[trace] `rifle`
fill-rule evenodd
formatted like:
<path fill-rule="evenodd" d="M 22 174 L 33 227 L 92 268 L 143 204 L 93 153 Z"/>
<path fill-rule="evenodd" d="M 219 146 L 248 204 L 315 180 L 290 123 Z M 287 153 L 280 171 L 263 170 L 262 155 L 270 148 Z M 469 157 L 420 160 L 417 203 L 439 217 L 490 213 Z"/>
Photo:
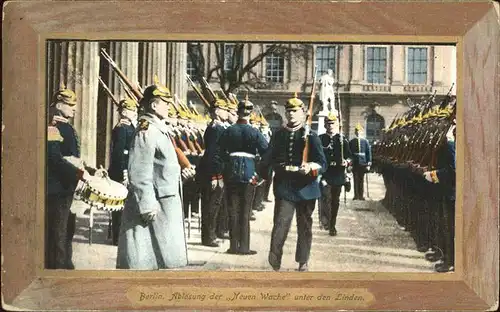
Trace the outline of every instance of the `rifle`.
<path fill-rule="evenodd" d="M 203 95 L 201 91 L 199 90 L 191 79 L 189 75 L 187 73 L 186 75 L 187 79 L 193 88 L 198 97 L 200 98 L 205 105 L 206 106 L 209 108 L 211 107 L 210 103 L 207 100 Z"/>
<path fill-rule="evenodd" d="M 138 100 L 142 99 L 143 95 L 141 91 L 140 92 L 136 85 L 135 87 L 132 83 L 113 60 L 109 55 L 103 47 L 101 50 L 101 55 L 107 60 L 109 64 L 117 75 L 121 78 L 132 92 L 137 100 Z"/>
<path fill-rule="evenodd" d="M 202 77 L 202 80 L 205 86 L 205 87 L 211 96 L 215 99 L 217 99 L 218 98 L 214 91 L 211 88 L 209 84 L 205 78 L 206 77 Z"/>
<path fill-rule="evenodd" d="M 313 79 L 313 84 L 311 90 L 310 102 L 309 103 L 307 120 L 306 122 L 304 138 L 305 142 L 304 149 L 302 155 L 302 164 L 304 164 L 308 162 L 309 154 L 309 135 L 310 129 L 312 125 L 314 100 L 315 100 L 316 84 L 318 68 L 315 65 L 315 69 Z"/>
<path fill-rule="evenodd" d="M 119 102 L 114 96 L 110 90 L 100 77 L 98 78 L 99 82 L 105 91 L 108 96 L 112 101 L 114 104 L 118 106 L 119 104 Z"/>
<path fill-rule="evenodd" d="M 138 103 L 140 101 L 137 98 L 128 87 L 124 81 L 120 78 L 119 77 L 119 81 L 124 90 L 128 97 L 134 100 Z"/>

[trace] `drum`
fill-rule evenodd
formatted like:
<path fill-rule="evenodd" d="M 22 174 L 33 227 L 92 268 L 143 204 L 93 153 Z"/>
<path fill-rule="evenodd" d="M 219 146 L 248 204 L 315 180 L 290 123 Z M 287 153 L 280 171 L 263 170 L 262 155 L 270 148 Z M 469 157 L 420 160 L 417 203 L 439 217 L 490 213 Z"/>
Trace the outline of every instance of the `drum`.
<path fill-rule="evenodd" d="M 80 200 L 93 207 L 97 208 L 98 210 L 113 211 L 119 211 L 123 209 L 125 200 L 127 196 L 128 192 L 127 188 L 122 184 L 112 180 L 108 176 L 106 171 L 102 169 L 96 171 L 96 174 L 87 181 L 81 181 L 79 182 L 75 191 L 75 199 Z"/>

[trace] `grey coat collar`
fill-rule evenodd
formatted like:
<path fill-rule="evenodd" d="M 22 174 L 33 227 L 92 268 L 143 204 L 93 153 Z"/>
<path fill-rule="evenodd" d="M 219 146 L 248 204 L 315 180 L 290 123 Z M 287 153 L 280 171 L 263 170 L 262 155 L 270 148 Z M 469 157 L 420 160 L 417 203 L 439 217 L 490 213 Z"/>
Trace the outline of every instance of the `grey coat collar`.
<path fill-rule="evenodd" d="M 165 122 L 153 114 L 148 113 L 143 115 L 138 119 L 141 120 L 146 120 L 152 125 L 159 129 L 163 133 L 168 135 L 168 128 Z"/>

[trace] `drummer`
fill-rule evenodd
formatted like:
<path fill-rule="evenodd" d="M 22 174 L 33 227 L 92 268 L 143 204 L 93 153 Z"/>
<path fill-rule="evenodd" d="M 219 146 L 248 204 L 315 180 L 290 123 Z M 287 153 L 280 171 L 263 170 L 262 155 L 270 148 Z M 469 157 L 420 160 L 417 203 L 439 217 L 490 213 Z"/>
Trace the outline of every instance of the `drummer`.
<path fill-rule="evenodd" d="M 134 134 L 137 121 L 137 113 L 138 107 L 136 101 L 129 98 L 126 98 L 119 102 L 118 107 L 118 111 L 120 115 L 120 119 L 112 131 L 111 144 L 111 149 L 110 166 L 108 171 L 109 177 L 113 180 L 128 186 L 128 173 L 127 171 L 130 145 Z M 112 244 L 118 246 L 118 240 L 122 211 L 112 211 Z"/>
<path fill-rule="evenodd" d="M 81 169 L 66 160 L 66 157 L 72 157 L 79 160 L 80 152 L 76 131 L 67 119 L 74 117 L 77 101 L 76 93 L 62 85 L 59 90 L 54 93 L 49 109 L 49 122 L 47 142 L 47 174 L 48 178 L 47 191 L 46 228 L 46 259 L 45 268 L 50 269 L 75 269 L 72 260 L 72 240 L 75 230 L 75 215 L 70 210 L 76 186 L 79 179 L 87 179 L 90 175 L 85 169 Z"/>

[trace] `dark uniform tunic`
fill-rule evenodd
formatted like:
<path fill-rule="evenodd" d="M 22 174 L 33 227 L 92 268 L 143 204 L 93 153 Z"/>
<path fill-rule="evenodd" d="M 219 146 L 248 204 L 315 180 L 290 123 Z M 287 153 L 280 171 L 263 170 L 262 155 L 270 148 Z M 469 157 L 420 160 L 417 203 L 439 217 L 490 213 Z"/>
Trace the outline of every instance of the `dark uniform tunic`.
<path fill-rule="evenodd" d="M 203 140 L 205 147 L 205 151 L 197 168 L 197 172 L 196 179 L 200 185 L 201 191 L 202 228 L 201 236 L 202 244 L 212 244 L 216 239 L 216 230 L 218 214 L 222 203 L 223 190 L 220 186 L 212 190 L 211 184 L 213 180 L 222 179 L 223 165 L 219 151 L 219 140 L 225 129 L 220 121 L 212 121 L 208 126 L 204 134 Z"/>
<path fill-rule="evenodd" d="M 129 151 L 131 142 L 135 132 L 135 128 L 128 119 L 123 119 L 113 128 L 112 135 L 110 165 L 108 172 L 110 178 L 115 181 L 122 183 L 125 178 L 126 171 L 128 167 Z M 118 244 L 119 231 L 121 222 L 122 211 L 112 211 L 112 237 L 114 246 Z"/>
<path fill-rule="evenodd" d="M 321 135 L 320 136 L 321 143 L 327 162 L 327 169 L 322 178 L 322 198 L 320 202 L 320 222 L 323 227 L 330 230 L 331 232 L 335 232 L 336 220 L 339 208 L 340 196 L 342 187 L 346 182 L 346 167 L 342 165 L 342 161 L 352 157 L 347 139 L 339 134 L 331 136 L 326 133 Z"/>
<path fill-rule="evenodd" d="M 352 157 L 353 163 L 353 169 L 354 199 L 359 199 L 364 200 L 364 177 L 367 170 L 368 163 L 371 163 L 371 148 L 369 142 L 364 138 L 358 138 L 351 139 L 349 145 L 353 155 Z"/>
<path fill-rule="evenodd" d="M 318 136 L 314 134 L 309 134 L 309 153 L 308 163 L 315 167 L 306 175 L 296 172 L 286 170 L 288 166 L 301 166 L 305 141 L 304 137 L 305 129 L 301 128 L 295 131 L 286 128 L 282 128 L 273 134 L 270 144 L 270 150 L 265 157 L 264 161 L 272 166 L 275 173 L 273 185 L 275 200 L 275 207 L 269 257 L 269 263 L 275 268 L 280 268 L 284 244 L 290 228 L 294 212 L 297 211 L 297 230 L 298 236 L 296 249 L 295 260 L 300 263 L 306 263 L 309 259 L 312 240 L 312 214 L 314 210 L 316 201 L 320 196 L 320 188 L 317 177 L 326 169 L 326 160 Z"/>
<path fill-rule="evenodd" d="M 251 253 L 250 248 L 250 215 L 252 207 L 253 184 L 257 183 L 255 156 L 257 152 L 261 155 L 265 153 L 268 147 L 268 143 L 260 132 L 245 121 L 242 120 L 225 130 L 220 139 L 221 156 L 227 159 L 228 168 L 226 168 L 225 172 L 227 184 L 225 185 L 228 197 L 228 204 L 230 235 L 230 253 L 245 254 Z"/>
<path fill-rule="evenodd" d="M 70 209 L 74 193 L 78 180 L 76 173 L 79 172 L 78 168 L 61 158 L 67 156 L 80 157 L 78 138 L 74 129 L 67 119 L 55 115 L 53 124 L 57 129 L 58 135 L 53 136 L 54 130 L 49 127 L 48 148 L 48 174 L 47 222 L 48 244 L 47 250 L 48 252 L 46 265 L 48 269 L 74 269 L 72 258 L 72 240 L 74 235 L 76 219 L 74 214 L 70 212 Z"/>

